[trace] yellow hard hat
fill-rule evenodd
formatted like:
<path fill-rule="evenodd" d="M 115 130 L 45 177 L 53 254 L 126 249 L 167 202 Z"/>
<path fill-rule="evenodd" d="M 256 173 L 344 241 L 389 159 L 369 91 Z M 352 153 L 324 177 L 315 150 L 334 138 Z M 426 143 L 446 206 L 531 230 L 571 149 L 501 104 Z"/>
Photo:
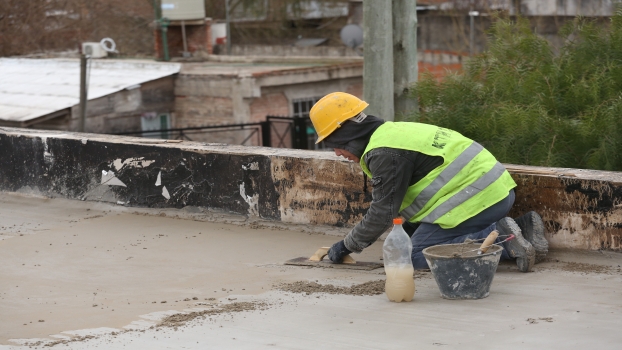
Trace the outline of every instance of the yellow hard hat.
<path fill-rule="evenodd" d="M 316 144 L 320 142 L 340 127 L 343 122 L 351 118 L 356 116 L 364 110 L 369 104 L 353 95 L 342 92 L 335 92 L 325 96 L 321 99 L 311 108 L 309 116 L 318 135 L 318 139 Z"/>

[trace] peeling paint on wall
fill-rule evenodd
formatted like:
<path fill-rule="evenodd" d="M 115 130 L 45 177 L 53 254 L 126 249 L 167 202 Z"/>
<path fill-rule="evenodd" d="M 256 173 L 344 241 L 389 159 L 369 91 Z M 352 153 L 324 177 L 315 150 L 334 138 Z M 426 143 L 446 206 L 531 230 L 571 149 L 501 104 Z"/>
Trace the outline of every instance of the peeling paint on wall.
<path fill-rule="evenodd" d="M 108 171 L 102 170 L 101 183 L 103 185 L 116 186 L 120 186 L 127 187 L 123 182 L 116 177 L 114 172 L 112 171 Z"/>
<path fill-rule="evenodd" d="M 47 137 L 43 137 L 41 138 L 44 149 L 43 150 L 43 157 L 44 161 L 47 166 L 51 166 L 54 162 L 54 157 L 53 155 L 49 150 L 47 141 Z"/>
<path fill-rule="evenodd" d="M 365 188 L 365 179 L 358 163 L 343 161 L 329 161 L 310 158 L 300 159 L 281 157 L 273 157 L 272 162 L 272 176 L 277 190 L 280 194 L 280 205 L 281 217 L 283 221 L 301 223 L 327 224 L 338 226 L 352 226 L 362 219 L 368 208 L 371 195 Z"/>
<path fill-rule="evenodd" d="M 242 165 L 243 170 L 259 170 L 259 166 L 258 162 L 252 162 L 254 163 L 246 164 Z"/>
<path fill-rule="evenodd" d="M 620 242 L 622 237 L 622 184 L 610 181 L 600 181 L 574 177 L 541 176 L 512 174 L 518 185 L 516 192 L 516 201 L 511 213 L 514 218 L 530 210 L 535 210 L 541 215 L 545 224 L 547 240 L 552 248 L 611 249 L 621 250 Z M 599 172 L 590 171 L 590 174 Z"/>
<path fill-rule="evenodd" d="M 286 150 L 257 147 L 226 146 L 187 142 L 177 145 L 155 145 L 133 142 L 133 138 L 94 134 L 85 145 L 82 135 L 46 131 L 2 128 L 0 134 L 0 191 L 37 191 L 42 195 L 87 200 L 99 200 L 141 207 L 167 208 L 202 207 L 258 216 L 264 219 L 296 223 L 333 225 L 340 227 L 350 227 L 360 221 L 369 208 L 371 192 L 358 164 L 328 157 L 324 152 Z M 510 172 L 517 183 L 516 200 L 510 216 L 516 217 L 532 210 L 538 211 L 544 219 L 551 248 L 622 249 L 622 173 L 591 171 L 576 169 L 561 169 L 554 174 L 572 174 L 572 176 L 542 175 L 548 168 L 535 167 L 540 174 L 517 173 L 526 166 Z"/>
<path fill-rule="evenodd" d="M 166 198 L 167 200 L 171 198 L 169 193 L 165 185 L 164 187 L 163 185 L 162 190 L 162 196 Z"/>
<path fill-rule="evenodd" d="M 240 194 L 244 201 L 249 205 L 248 214 L 252 216 L 259 216 L 258 205 L 259 199 L 259 195 L 257 194 L 252 195 L 254 196 L 248 196 L 246 193 L 245 187 L 244 183 L 240 183 Z"/>
<path fill-rule="evenodd" d="M 122 169 L 122 168 L 126 166 L 139 168 L 143 168 L 147 167 L 155 162 L 154 160 L 144 160 L 145 157 L 139 157 L 135 158 L 129 158 L 122 161 L 122 159 L 117 159 L 110 165 L 112 166 L 118 171 Z"/>

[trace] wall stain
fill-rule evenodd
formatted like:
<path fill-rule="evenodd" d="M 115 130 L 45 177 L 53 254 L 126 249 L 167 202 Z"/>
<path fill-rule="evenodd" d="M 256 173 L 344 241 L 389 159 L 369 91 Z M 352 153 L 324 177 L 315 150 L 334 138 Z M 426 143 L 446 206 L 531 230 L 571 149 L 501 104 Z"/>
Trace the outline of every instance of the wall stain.
<path fill-rule="evenodd" d="M 352 226 L 362 219 L 369 206 L 371 199 L 371 193 L 367 197 L 363 193 L 363 174 L 358 164 L 345 162 L 329 161 L 310 158 L 300 158 L 272 157 L 272 175 L 276 189 L 281 195 L 280 209 L 284 220 L 295 222 L 299 222 L 334 225 L 339 227 Z"/>
<path fill-rule="evenodd" d="M 179 147 L 130 143 L 129 139 L 107 136 L 90 137 L 87 143 L 60 133 L 25 130 L 10 133 L 0 132 L 0 190 L 14 192 L 27 189 L 51 197 L 62 197 L 76 199 L 97 199 L 122 202 L 126 205 L 157 208 L 193 206 L 222 210 L 243 215 L 257 215 L 265 219 L 296 223 L 332 225 L 342 227 L 352 227 L 363 218 L 371 202 L 371 189 L 357 163 L 316 158 L 301 151 L 302 156 L 285 156 L 276 152 L 265 152 L 265 149 L 227 147 L 204 149 L 187 149 L 189 142 Z M 515 204 L 509 216 L 516 217 L 532 210 L 538 211 L 545 222 L 546 234 L 552 248 L 572 248 L 622 250 L 622 181 L 608 179 L 616 176 L 593 171 L 585 176 L 569 177 L 511 173 L 517 184 Z M 101 185 L 102 170 L 112 171 L 127 187 Z M 252 212 L 250 205 L 241 195 L 241 188 L 246 195 L 256 199 L 256 210 Z M 137 166 L 130 160 L 138 158 L 150 161 Z M 170 200 L 161 195 L 163 185 L 168 189 Z M 161 186 L 155 186 L 159 172 L 161 176 Z M 113 168 L 113 164 L 123 164 L 120 169 Z M 237 149 L 235 154 L 228 149 Z"/>
<path fill-rule="evenodd" d="M 271 179 L 270 160 L 264 156 L 230 155 L 182 150 L 178 148 L 108 142 L 103 142 L 91 139 L 85 144 L 78 140 L 59 137 L 39 137 L 15 136 L 0 133 L 0 191 L 18 191 L 23 188 L 35 188 L 42 194 L 52 197 L 59 196 L 74 199 L 82 199 L 97 190 L 109 193 L 109 197 L 131 206 L 162 208 L 166 207 L 181 208 L 187 205 L 220 209 L 239 214 L 248 214 L 248 205 L 240 196 L 240 183 L 244 183 L 246 191 L 259 194 L 259 215 L 267 219 L 279 220 L 278 197 Z M 116 159 L 126 160 L 140 157 L 154 162 L 145 167 L 125 166 L 118 170 L 113 165 Z M 102 170 L 108 171 L 113 170 L 115 174 L 127 187 L 100 185 Z M 250 170 L 246 174 L 242 166 L 259 160 L 259 170 Z M 43 157 L 46 152 L 55 156 L 51 167 Z M 166 186 L 171 197 L 168 201 L 162 194 L 162 186 Z M 157 176 L 161 171 L 161 186 L 155 186 Z"/>
<path fill-rule="evenodd" d="M 516 201 L 510 215 L 516 217 L 532 210 L 537 211 L 542 217 L 545 224 L 547 237 L 552 247 L 618 250 L 622 249 L 620 243 L 622 236 L 622 184 L 601 180 L 561 177 L 512 174 L 518 185 L 516 192 Z"/>

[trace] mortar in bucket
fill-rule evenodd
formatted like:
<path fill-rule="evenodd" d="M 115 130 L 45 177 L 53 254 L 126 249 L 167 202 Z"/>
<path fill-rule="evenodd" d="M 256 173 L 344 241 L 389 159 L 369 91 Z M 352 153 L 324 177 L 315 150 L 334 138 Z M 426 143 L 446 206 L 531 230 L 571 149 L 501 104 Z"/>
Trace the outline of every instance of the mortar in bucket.
<path fill-rule="evenodd" d="M 479 243 L 462 243 L 460 244 L 452 244 L 432 246 L 423 250 L 423 254 L 437 283 L 443 298 L 448 299 L 480 299 L 488 296 L 494 275 L 498 266 L 503 248 L 493 244 L 486 253 L 478 255 Z"/>

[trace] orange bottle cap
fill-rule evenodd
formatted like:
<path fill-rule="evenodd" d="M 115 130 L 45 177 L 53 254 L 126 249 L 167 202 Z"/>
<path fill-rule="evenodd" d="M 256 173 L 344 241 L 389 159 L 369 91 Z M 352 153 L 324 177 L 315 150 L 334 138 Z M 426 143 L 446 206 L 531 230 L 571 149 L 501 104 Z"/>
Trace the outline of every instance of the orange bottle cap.
<path fill-rule="evenodd" d="M 399 217 L 393 219 L 393 224 L 395 225 L 399 225 L 403 224 L 403 218 Z"/>

